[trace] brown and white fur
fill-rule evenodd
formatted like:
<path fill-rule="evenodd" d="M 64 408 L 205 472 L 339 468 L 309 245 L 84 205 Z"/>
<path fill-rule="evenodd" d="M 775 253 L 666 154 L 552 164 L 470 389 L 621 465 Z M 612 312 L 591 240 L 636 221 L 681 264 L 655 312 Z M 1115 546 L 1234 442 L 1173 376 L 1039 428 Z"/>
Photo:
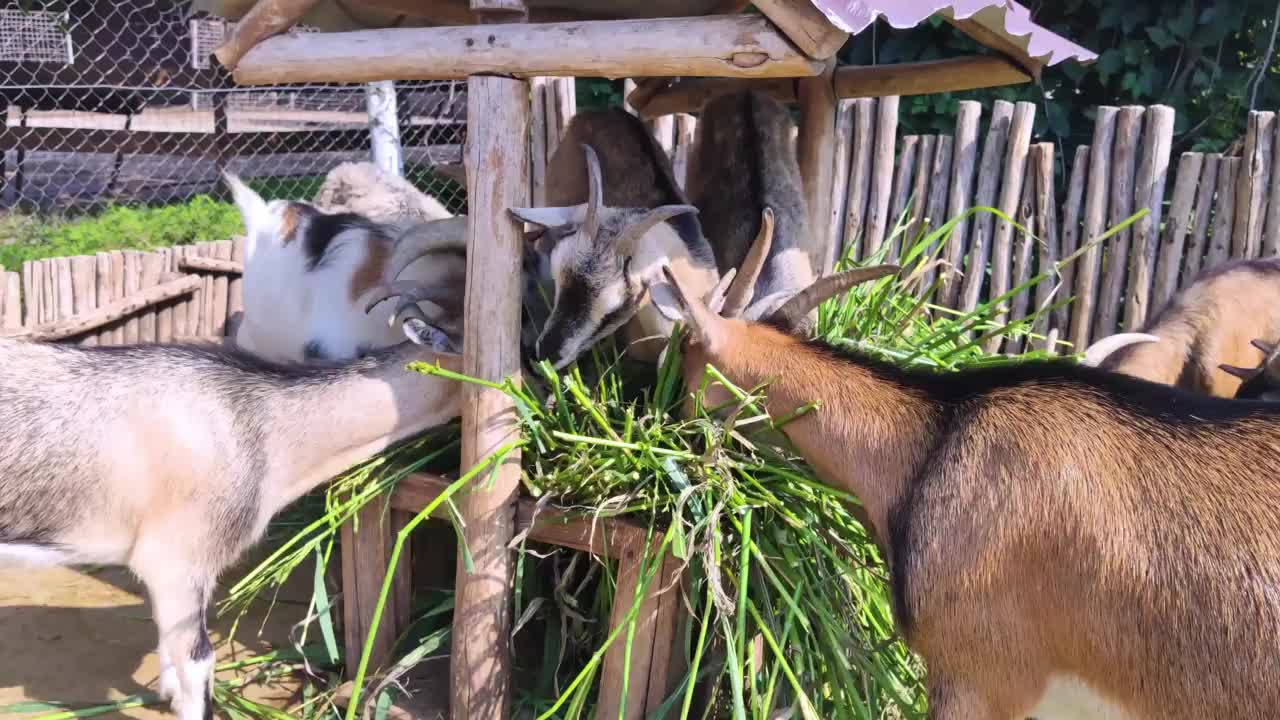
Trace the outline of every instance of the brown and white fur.
<path fill-rule="evenodd" d="M 762 212 L 768 207 L 777 219 L 771 249 L 754 288 L 752 302 L 742 315 L 749 320 L 767 315 L 800 290 L 812 284 L 815 275 L 806 248 L 811 246 L 808 213 L 795 147 L 794 134 L 796 125 L 786 107 L 775 99 L 757 91 L 740 91 L 717 96 L 704 106 L 699 116 L 696 140 L 690 162 L 688 193 L 698 210 L 703 232 L 711 244 L 721 275 L 741 266 L 753 239 L 759 234 Z M 797 331 L 808 334 L 817 316 L 806 317 Z"/>
<path fill-rule="evenodd" d="M 1280 338 L 1280 257 L 1229 261 L 1203 271 L 1193 283 L 1172 298 L 1147 324 L 1141 333 L 1122 333 L 1097 341 L 1086 353 L 1086 362 L 1100 368 L 1219 397 L 1234 398 L 1241 381 L 1239 377 L 1221 369 L 1222 365 L 1251 368 L 1257 366 L 1262 356 L 1249 342 L 1255 338 L 1273 342 Z M 1107 343 L 1116 348 L 1108 351 Z"/>
<path fill-rule="evenodd" d="M 347 468 L 404 439 L 450 420 L 459 413 L 459 387 L 453 382 L 407 370 L 408 361 L 436 362 L 458 371 L 461 359 L 407 343 L 350 363 L 313 366 L 272 364 L 239 350 L 159 345 L 87 348 L 0 339 L 0 427 L 0 562 L 48 564 L 116 564 L 128 566 L 146 585 L 159 631 L 160 687 L 181 720 L 210 719 L 214 655 L 205 627 L 206 608 L 219 575 L 262 536 L 271 517 L 290 503 Z"/>
<path fill-rule="evenodd" d="M 267 202 L 234 175 L 225 176 L 247 230 L 244 275 L 244 317 L 235 334 L 236 346 L 264 358 L 282 362 L 348 359 L 391 346 L 404 339 L 395 320 L 415 305 L 421 319 L 434 318 L 428 327 L 442 329 L 445 334 L 421 339 L 438 350 L 456 352 L 461 350 L 462 306 L 465 278 L 465 216 L 424 221 L 408 219 L 382 223 L 355 212 L 325 212 L 309 202 L 282 200 Z M 403 282 L 428 291 L 438 300 L 434 306 L 420 296 L 403 297 L 399 304 L 383 303 L 398 274 Z"/>
<path fill-rule="evenodd" d="M 647 286 L 660 279 L 659 265 L 665 261 L 692 286 L 708 292 L 719 278 L 711 248 L 702 233 L 696 214 L 677 184 L 666 155 L 639 120 L 620 109 L 580 113 L 574 117 L 547 166 L 548 208 L 512 208 L 512 215 L 539 228 L 534 246 L 545 261 L 542 271 L 553 287 L 553 305 L 536 344 L 536 356 L 551 360 L 558 368 L 569 364 L 598 341 L 622 327 L 630 355 L 652 361 L 664 346 L 672 326 L 647 301 Z"/>
<path fill-rule="evenodd" d="M 823 481 L 859 497 L 888 559 L 898 629 L 927 665 L 930 717 L 939 720 L 1052 720 L 1084 717 L 1165 720 L 1271 716 L 1280 705 L 1280 682 L 1274 668 L 1280 646 L 1280 409 L 1267 403 L 1223 400 L 1062 361 L 941 374 L 909 370 L 778 331 L 824 298 L 894 269 L 866 268 L 820 280 L 761 324 L 714 314 L 673 275 L 651 295 L 669 317 L 686 322 L 682 361 L 686 387 L 699 388 L 708 362 L 741 388 L 767 383 L 765 406 L 777 418 L 817 401 L 819 409 L 786 425 L 786 435 Z M 728 399 L 721 387 L 708 406 Z"/>

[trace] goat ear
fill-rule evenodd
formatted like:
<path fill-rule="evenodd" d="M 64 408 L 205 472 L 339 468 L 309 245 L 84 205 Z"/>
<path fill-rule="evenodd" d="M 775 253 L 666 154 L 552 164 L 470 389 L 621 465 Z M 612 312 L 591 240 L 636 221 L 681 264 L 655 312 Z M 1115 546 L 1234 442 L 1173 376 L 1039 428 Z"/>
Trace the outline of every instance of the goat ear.
<path fill-rule="evenodd" d="M 222 176 L 224 181 L 231 192 L 233 200 L 239 210 L 247 226 L 252 220 L 264 217 L 266 212 L 266 203 L 261 196 L 252 189 L 236 175 L 227 171 L 223 171 Z"/>
<path fill-rule="evenodd" d="M 584 206 L 578 205 L 576 206 L 567 206 L 536 208 L 510 208 L 508 212 L 517 220 L 543 228 L 560 227 L 576 224 L 578 216 Z"/>

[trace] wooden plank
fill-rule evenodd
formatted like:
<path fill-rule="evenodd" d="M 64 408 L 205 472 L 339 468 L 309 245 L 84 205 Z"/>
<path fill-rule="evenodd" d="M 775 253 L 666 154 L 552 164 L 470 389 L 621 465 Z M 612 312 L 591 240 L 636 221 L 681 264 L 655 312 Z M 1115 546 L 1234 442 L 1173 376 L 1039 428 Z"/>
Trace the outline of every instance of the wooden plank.
<path fill-rule="evenodd" d="M 657 609 L 654 624 L 653 650 L 648 675 L 648 691 L 645 705 L 646 717 L 652 717 L 682 679 L 685 670 L 681 643 L 677 641 L 682 628 L 683 610 L 684 606 L 680 594 L 685 565 L 683 561 L 668 553 L 663 557 L 662 564 L 651 588 L 651 595 L 656 595 Z"/>
<path fill-rule="evenodd" d="M 1031 197 L 1023 181 L 1025 176 L 1031 135 L 1035 117 L 1035 104 L 1028 102 L 1019 102 L 1015 107 L 1009 130 L 1002 172 L 1001 188 L 998 197 L 997 208 L 1008 217 L 1017 218 L 1020 197 Z M 991 249 L 991 273 L 988 297 L 993 300 L 1007 293 L 1011 288 L 1009 279 L 1012 265 L 1013 226 L 1007 219 L 996 219 Z M 987 352 L 996 352 L 1002 341 L 998 336 L 986 342 Z M 994 322 L 1004 322 L 1005 315 L 1002 309 L 1008 305 L 1001 303 L 1002 310 L 993 315 Z"/>
<path fill-rule="evenodd" d="M 159 253 L 155 251 L 144 253 L 141 259 L 141 270 L 140 287 L 144 289 L 152 287 L 160 283 L 164 270 L 164 257 Z M 153 343 L 157 341 L 158 308 L 151 308 L 139 314 L 139 341 L 145 343 Z"/>
<path fill-rule="evenodd" d="M 57 320 L 63 320 L 74 316 L 74 280 L 71 267 L 71 259 L 67 257 L 53 258 L 56 286 Z"/>
<path fill-rule="evenodd" d="M 1273 123 L 1275 127 L 1272 139 L 1272 160 L 1268 192 L 1267 207 L 1262 244 L 1261 254 L 1268 257 L 1280 254 L 1280 123 Z"/>
<path fill-rule="evenodd" d="M 529 119 L 528 89 L 524 83 L 507 77 L 479 76 L 468 79 L 468 257 L 478 261 L 468 262 L 464 322 L 466 342 L 463 359 L 463 374 L 496 382 L 519 373 L 520 290 L 510 279 L 521 275 L 522 230 L 505 211 L 530 201 L 527 142 Z M 505 720 L 510 714 L 510 656 L 512 558 L 507 546 L 514 533 L 514 506 L 519 489 L 520 453 L 514 452 L 488 476 L 487 482 L 466 491 L 459 504 L 464 523 L 463 537 L 472 558 L 472 573 L 459 561 L 455 600 L 453 646 L 451 658 L 451 713 L 456 717 L 481 717 Z M 518 436 L 511 398 L 500 390 L 474 385 L 462 387 L 461 466 L 469 468 Z"/>
<path fill-rule="evenodd" d="M 143 253 L 139 251 L 128 250 L 123 252 L 124 260 L 124 297 L 129 297 L 137 294 L 141 290 Z M 124 343 L 129 345 L 136 344 L 140 341 L 140 318 L 135 315 L 131 315 L 124 322 Z"/>
<path fill-rule="evenodd" d="M 1190 236 L 1190 240 L 1183 260 L 1184 268 L 1179 287 L 1184 288 L 1191 284 L 1199 273 L 1208 243 L 1207 236 L 1213 212 L 1213 205 L 1218 183 L 1218 176 L 1223 159 L 1221 154 L 1211 154 L 1205 156 L 1203 169 L 1198 188 L 1194 214 L 1194 222 Z"/>
<path fill-rule="evenodd" d="M 1131 216 L 1134 211 L 1134 185 L 1143 118 L 1146 109 L 1141 106 L 1124 106 L 1120 111 L 1117 120 L 1111 166 L 1109 217 L 1109 226 L 1115 227 Z M 1128 265 L 1128 258 L 1132 235 L 1131 229 L 1125 229 L 1113 235 L 1106 243 L 1103 255 L 1103 269 L 1098 299 L 1097 315 L 1091 341 L 1119 331 L 1119 309 L 1124 296 L 1124 289 Z"/>
<path fill-rule="evenodd" d="M 1163 306 L 1171 298 L 1178 288 L 1179 273 L 1184 264 L 1183 251 L 1186 238 L 1188 234 L 1196 191 L 1204 163 L 1204 154 L 1188 152 L 1181 156 L 1177 172 L 1173 194 L 1159 249 L 1153 289 L 1150 300 L 1150 307 L 1152 311 Z"/>
<path fill-rule="evenodd" d="M 96 256 L 77 256 L 70 259 L 73 290 L 73 316 L 82 316 L 92 312 L 97 308 L 96 263 Z M 96 345 L 98 340 L 96 334 L 89 334 L 82 340 L 82 344 L 88 346 Z"/>
<path fill-rule="evenodd" d="M 1241 158 L 1223 158 L 1220 164 L 1218 176 L 1218 197 L 1214 209 L 1214 219 L 1205 262 L 1205 269 L 1214 267 L 1230 258 L 1232 246 L 1234 222 L 1235 194 L 1241 163 Z"/>
<path fill-rule="evenodd" d="M 821 270 L 822 274 L 828 274 L 842 256 L 844 231 L 853 139 L 855 108 L 853 101 L 843 101 L 836 104 L 835 141 L 833 156 L 833 179 L 831 191 L 830 212 L 825 225 L 814 226 L 814 233 L 827 232 L 826 245 L 828 252 Z"/>
<path fill-rule="evenodd" d="M 547 163 L 550 157 L 547 150 L 548 105 L 544 88 L 547 78 L 543 77 L 533 77 L 529 82 L 531 102 L 530 144 L 531 166 L 531 190 L 534 207 L 542 207 L 546 205 L 546 195 L 545 178 Z"/>
<path fill-rule="evenodd" d="M 81 335 L 135 314 L 141 310 L 194 290 L 198 280 L 182 276 L 141 291 L 135 292 L 124 298 L 99 307 L 89 315 L 71 317 L 34 328 L 24 328 L 16 334 L 31 340 L 46 341 L 60 340 Z"/>
<path fill-rule="evenodd" d="M 614 594 L 614 600 L 610 615 L 610 628 L 624 626 L 628 614 L 636 602 L 641 602 L 635 620 L 629 659 L 625 637 L 611 644 L 606 651 L 601 666 L 597 711 L 599 716 L 627 720 L 643 720 L 645 709 L 643 703 L 632 700 L 637 696 L 647 699 L 647 686 L 652 660 L 654 633 L 659 607 L 658 599 L 653 593 L 654 588 L 642 588 L 645 548 L 643 544 L 627 552 L 619 559 Z"/>
<path fill-rule="evenodd" d="M 1084 204 L 1083 223 L 1080 247 L 1088 247 L 1076 262 L 1075 277 L 1075 299 L 1072 313 L 1069 340 L 1078 352 L 1088 346 L 1093 320 L 1099 272 L 1101 264 L 1101 248 L 1097 245 L 1090 246 L 1103 232 L 1110 192 L 1109 185 L 1111 158 L 1118 108 L 1101 105 L 1097 110 L 1088 164 L 1088 178 Z"/>
<path fill-rule="evenodd" d="M 340 530 L 344 621 L 343 625 L 346 666 L 350 675 L 355 675 L 366 640 L 369 636 L 373 616 L 384 579 L 392 545 L 389 512 L 384 501 L 374 500 L 359 510 L 351 521 L 344 524 Z M 396 602 L 393 594 L 389 611 L 377 628 L 370 657 L 370 671 L 385 666 L 391 655 L 396 634 L 395 629 Z"/>
<path fill-rule="evenodd" d="M 95 256 L 95 274 L 96 296 L 95 307 L 102 307 L 108 304 L 114 299 L 112 295 L 111 255 L 106 252 L 98 252 Z M 103 328 L 96 333 L 97 344 L 104 345 L 112 344 L 114 333 L 109 329 Z"/>
<path fill-rule="evenodd" d="M 229 278 L 224 275 L 215 275 L 213 281 L 213 288 L 212 325 L 210 334 L 216 336 L 225 335 L 229 303 Z M 233 249 L 231 240 L 213 242 L 213 252 L 216 259 L 230 262 Z"/>
<path fill-rule="evenodd" d="M 1034 167 L 1039 150 L 1038 146 L 1028 153 L 1025 163 L 1029 170 L 1023 174 L 1020 198 L 1014 216 L 1022 229 L 1014 234 L 1012 252 L 1012 277 L 1009 289 L 1021 286 L 1031 278 L 1032 256 L 1035 245 L 1035 235 L 1041 229 L 1036 225 L 1035 203 L 1036 181 Z M 1012 297 L 1009 319 L 1013 324 L 1025 319 L 1033 292 L 1029 289 Z M 1004 352 L 1015 355 L 1023 352 L 1024 336 L 1009 337 L 1004 343 Z"/>
<path fill-rule="evenodd" d="M 865 244 L 864 232 L 866 225 L 872 167 L 876 101 L 871 99 L 861 99 L 854 102 L 853 142 L 850 161 L 850 170 L 845 207 L 845 217 L 841 244 L 842 252 L 845 256 L 861 257 Z"/>
<path fill-rule="evenodd" d="M 644 102 L 635 106 L 641 118 L 646 120 L 669 114 L 700 112 L 708 101 L 722 94 L 749 89 L 772 97 L 784 104 L 793 104 L 798 100 L 795 78 L 751 79 L 725 78 L 684 77 L 663 87 L 652 90 L 648 97 L 640 97 Z M 645 87 L 642 83 L 636 94 Z"/>
<path fill-rule="evenodd" d="M 34 261 L 24 261 L 22 265 L 23 292 L 25 303 L 23 321 L 24 327 L 33 327 L 39 324 L 41 320 L 40 302 L 42 297 L 41 279 L 38 263 Z"/>
<path fill-rule="evenodd" d="M 199 314 L 199 322 L 198 335 L 215 336 L 219 334 L 215 332 L 214 313 L 215 294 L 214 285 L 214 274 L 202 274 L 202 288 L 199 298 L 200 303 Z M 196 252 L 198 256 L 210 258 L 214 256 L 213 242 L 196 243 Z"/>
<path fill-rule="evenodd" d="M 111 251 L 109 255 L 111 266 L 111 301 L 121 300 L 126 297 L 125 260 L 124 251 Z M 111 345 L 123 345 L 125 341 L 124 321 L 115 323 L 112 327 Z M 104 306 L 100 304 L 100 308 Z"/>
<path fill-rule="evenodd" d="M 317 0 L 257 0 L 239 20 L 231 26 L 231 31 L 222 44 L 214 50 L 213 54 L 221 65 L 228 70 L 233 69 L 246 52 L 268 37 L 283 32 L 293 26 L 317 4 Z"/>
<path fill-rule="evenodd" d="M 809 217 L 810 233 L 803 240 L 812 268 L 825 271 L 827 260 L 831 254 L 828 234 L 820 230 L 828 224 L 831 211 L 831 198 L 835 169 L 833 161 L 835 150 L 836 101 L 831 86 L 830 67 L 827 72 L 817 77 L 800 79 L 797 86 L 800 114 L 797 156 L 800 173 L 804 186 Z"/>
<path fill-rule="evenodd" d="M 720 16 L 588 22 L 387 29 L 281 35 L 264 41 L 245 56 L 232 75 L 238 85 L 269 85 L 298 82 L 369 82 L 389 78 L 404 80 L 460 80 L 477 74 L 500 73 L 521 78 L 542 75 L 619 78 L 659 76 L 758 77 L 802 77 L 820 74 L 824 65 L 801 54 L 765 17 L 753 15 Z"/>
<path fill-rule="evenodd" d="M 243 269 L 240 273 L 229 278 L 228 293 L 228 317 L 243 310 L 244 306 L 243 291 L 243 281 L 242 276 L 245 257 L 245 246 L 246 238 L 242 236 L 231 239 L 231 264 L 238 265 Z"/>
<path fill-rule="evenodd" d="M 1037 247 L 1037 274 L 1050 274 L 1035 287 L 1035 307 L 1037 311 L 1047 307 L 1056 300 L 1060 300 L 1070 286 L 1064 283 L 1059 286 L 1059 280 L 1053 276 L 1054 267 L 1063 256 L 1060 248 L 1055 185 L 1054 144 L 1046 142 L 1034 146 L 1028 171 L 1034 182 L 1034 211 L 1040 242 Z M 1064 333 L 1066 329 L 1066 312 L 1059 315 L 1041 314 L 1033 325 L 1032 332 L 1047 337 L 1034 343 L 1035 348 L 1050 349 L 1047 334 L 1052 328 Z"/>
<path fill-rule="evenodd" d="M 929 192 L 920 232 L 931 232 L 947 222 L 946 210 L 951 172 L 951 166 L 954 150 L 952 137 L 947 135 L 938 136 L 933 160 L 929 170 L 930 178 Z M 946 251 L 945 237 L 941 246 L 936 245 L 927 250 L 934 259 L 945 259 Z M 936 272 L 931 263 L 930 268 L 925 273 L 922 279 L 923 286 L 927 288 L 933 284 Z"/>
<path fill-rule="evenodd" d="M 156 342 L 164 344 L 172 343 L 174 333 L 174 303 L 170 302 L 158 307 L 156 313 Z M 174 262 L 173 255 L 173 248 L 163 248 L 154 252 L 161 258 L 159 262 L 162 273 L 167 275 L 173 273 Z"/>
<path fill-rule="evenodd" d="M 879 97 L 889 95 L 904 96 L 923 95 L 1029 83 L 1032 79 L 1030 74 L 1000 55 L 973 55 L 946 59 L 873 65 L 845 65 L 836 71 L 834 81 L 836 96 L 842 98 Z"/>
<path fill-rule="evenodd" d="M 916 165 L 916 158 L 920 137 L 916 135 L 907 135 L 902 138 L 892 188 L 888 220 L 888 235 L 884 241 L 890 246 L 886 256 L 886 261 L 897 262 L 901 253 L 902 234 L 907 220 L 905 215 L 912 187 L 912 181 Z"/>
<path fill-rule="evenodd" d="M 4 273 L 4 304 L 2 328 L 6 331 L 20 330 L 23 326 L 22 301 L 22 276 L 20 272 L 14 271 L 9 271 Z"/>
<path fill-rule="evenodd" d="M 877 118 L 874 141 L 866 226 L 861 257 L 868 258 L 879 250 L 884 241 L 889 222 L 889 204 L 892 187 L 894 164 L 894 154 L 897 132 L 899 99 L 894 95 L 878 99 Z"/>
<path fill-rule="evenodd" d="M 947 220 L 955 219 L 970 208 L 973 179 L 977 160 L 978 134 L 982 105 L 975 101 L 961 101 L 958 105 L 953 145 L 953 155 L 947 199 Z M 966 249 L 967 230 L 972 220 L 965 220 L 957 223 L 948 238 L 942 256 L 946 263 L 947 273 L 938 293 L 941 304 L 953 308 L 958 307 L 962 283 L 958 274 L 961 270 Z"/>
<path fill-rule="evenodd" d="M 1148 209 L 1150 214 L 1137 220 L 1134 229 L 1127 291 L 1125 296 L 1123 329 L 1131 333 L 1142 327 L 1152 310 L 1150 298 L 1158 248 L 1163 209 L 1165 186 L 1171 151 L 1175 114 L 1173 108 L 1162 105 L 1154 105 L 1147 109 L 1142 154 L 1138 167 L 1135 182 L 1134 210 Z M 1260 223 L 1258 237 L 1262 233 Z"/>
<path fill-rule="evenodd" d="M 753 5 L 776 25 L 805 55 L 816 60 L 825 60 L 835 54 L 843 45 L 850 35 L 830 22 L 820 9 L 808 0 L 754 0 Z"/>
<path fill-rule="evenodd" d="M 1276 125 L 1274 112 L 1251 111 L 1248 115 L 1245 142 L 1237 182 L 1233 226 L 1232 256 L 1236 258 L 1256 258 L 1261 250 L 1268 195 L 1268 184 L 1272 160 L 1272 149 Z"/>
<path fill-rule="evenodd" d="M 188 324 L 190 298 L 176 301 L 173 307 L 173 337 L 175 341 L 179 337 L 194 336 L 193 329 Z M 180 272 L 180 266 L 186 256 L 187 246 L 176 246 L 172 248 L 171 269 L 175 273 Z"/>
<path fill-rule="evenodd" d="M 57 292 L 57 276 L 55 259 L 40 260 L 40 268 L 43 275 L 43 291 L 42 312 L 43 322 L 52 322 L 57 320 L 59 307 Z"/>
<path fill-rule="evenodd" d="M 1005 152 L 1015 107 L 1012 103 L 998 99 L 993 105 L 990 122 L 983 146 L 982 155 L 974 199 L 974 207 L 995 207 L 1001 174 L 1005 161 Z M 965 313 L 972 312 L 979 303 L 984 285 L 995 216 L 988 212 L 979 212 L 974 217 L 973 228 L 958 309 Z"/>
<path fill-rule="evenodd" d="M 908 216 L 909 220 L 903 242 L 904 249 L 917 243 L 924 221 L 929 195 L 929 185 L 935 160 L 938 135 L 922 135 L 917 148 L 917 163 L 914 171 L 913 184 L 909 203 L 910 211 Z"/>

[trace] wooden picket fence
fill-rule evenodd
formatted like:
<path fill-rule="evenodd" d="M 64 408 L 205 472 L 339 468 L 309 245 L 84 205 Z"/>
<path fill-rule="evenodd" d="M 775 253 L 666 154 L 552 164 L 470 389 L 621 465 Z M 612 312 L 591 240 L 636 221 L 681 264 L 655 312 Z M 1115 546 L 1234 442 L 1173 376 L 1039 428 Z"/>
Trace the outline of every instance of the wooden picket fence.
<path fill-rule="evenodd" d="M 0 309 L 0 334 L 38 339 L 77 342 L 87 345 L 112 345 L 190 341 L 219 342 L 234 331 L 234 324 L 243 308 L 242 273 L 244 238 L 164 248 L 148 252 L 132 250 L 104 252 L 89 256 L 61 257 L 24 262 L 20 271 L 4 271 Z"/>
<path fill-rule="evenodd" d="M 994 207 L 1015 220 L 1026 232 L 990 213 L 979 213 L 958 224 L 938 255 L 943 273 L 933 298 L 937 304 L 968 313 L 1089 246 L 1057 275 L 1002 304 L 996 320 L 1015 321 L 1072 296 L 1074 301 L 1039 319 L 1032 330 L 1069 341 L 1077 347 L 1117 331 L 1139 329 L 1148 318 L 1202 269 L 1235 258 L 1280 255 L 1280 153 L 1275 152 L 1277 125 L 1274 112 L 1250 112 L 1242 158 L 1189 152 L 1182 155 L 1166 198 L 1175 111 L 1165 106 L 1099 107 L 1091 144 L 1074 149 L 1062 192 L 1055 185 L 1055 145 L 1032 140 L 1036 105 L 995 101 L 985 119 L 981 104 L 961 101 L 953 135 L 898 135 L 898 98 L 845 100 L 838 112 L 832 211 L 826 243 L 828 268 L 844 252 L 863 260 L 888 245 L 886 257 L 892 261 L 923 232 L 974 207 Z M 1090 242 L 1145 207 L 1150 213 L 1101 243 Z M 1021 338 L 988 341 L 987 350 L 1017 353 L 1025 347 Z M 891 232 L 904 217 L 906 232 Z M 934 279 L 932 270 L 924 275 L 926 285 Z"/>

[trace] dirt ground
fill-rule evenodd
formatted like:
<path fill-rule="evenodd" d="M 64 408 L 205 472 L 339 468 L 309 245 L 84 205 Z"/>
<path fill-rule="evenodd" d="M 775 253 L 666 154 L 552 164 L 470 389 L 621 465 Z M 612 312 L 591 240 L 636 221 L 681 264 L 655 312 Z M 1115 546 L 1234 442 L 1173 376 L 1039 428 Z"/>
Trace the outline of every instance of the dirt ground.
<path fill-rule="evenodd" d="M 126 570 L 113 568 L 87 573 L 67 568 L 16 568 L 0 567 L 0 706 L 33 701 L 68 703 L 77 708 L 106 704 L 131 695 L 155 691 L 159 664 L 155 652 L 157 636 L 143 589 Z M 262 610 L 256 607 L 240 624 L 234 644 L 224 640 L 233 618 L 212 618 L 211 629 L 219 663 L 264 652 L 277 647 L 287 647 L 290 625 L 303 617 L 310 594 L 306 574 L 299 571 L 285 589 L 261 634 Z M 247 698 L 276 707 L 286 707 L 299 688 L 293 679 L 272 687 L 252 686 L 243 692 Z M 102 718 L 172 718 L 167 703 L 96 716 Z M 32 713 L 3 715 L 8 720 L 34 717 L 52 711 L 45 709 Z M 233 569 L 225 577 L 235 579 L 242 573 Z"/>

